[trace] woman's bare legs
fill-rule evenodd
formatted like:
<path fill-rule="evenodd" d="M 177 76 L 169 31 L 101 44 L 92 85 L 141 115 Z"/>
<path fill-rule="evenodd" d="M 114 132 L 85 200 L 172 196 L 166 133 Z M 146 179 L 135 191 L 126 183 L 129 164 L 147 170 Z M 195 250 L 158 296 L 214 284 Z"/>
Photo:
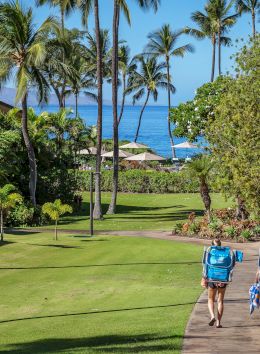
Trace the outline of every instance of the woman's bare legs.
<path fill-rule="evenodd" d="M 214 304 L 217 291 L 217 289 L 213 289 L 209 287 L 208 290 L 208 307 L 211 319 L 211 320 L 209 324 L 212 325 L 213 325 L 215 321 L 214 322 L 215 317 L 214 310 Z"/>
<path fill-rule="evenodd" d="M 217 299 L 218 305 L 218 312 L 217 323 L 217 327 L 221 326 L 221 322 L 220 324 L 223 315 L 224 309 L 224 299 L 226 288 L 218 288 L 218 301 Z"/>

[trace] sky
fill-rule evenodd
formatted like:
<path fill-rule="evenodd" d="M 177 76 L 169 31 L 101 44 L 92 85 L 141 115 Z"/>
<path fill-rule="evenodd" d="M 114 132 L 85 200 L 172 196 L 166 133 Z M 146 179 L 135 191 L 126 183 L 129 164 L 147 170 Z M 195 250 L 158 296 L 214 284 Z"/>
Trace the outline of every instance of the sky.
<path fill-rule="evenodd" d="M 127 41 L 131 49 L 131 54 L 134 55 L 141 53 L 147 42 L 147 34 L 159 28 L 164 24 L 170 24 L 173 30 L 179 29 L 186 26 L 197 27 L 190 19 L 191 13 L 198 10 L 202 11 L 207 0 L 161 0 L 161 6 L 156 14 L 152 11 L 144 12 L 138 7 L 135 0 L 127 0 L 131 14 L 131 28 L 122 16 L 120 26 L 120 39 Z M 171 61 L 171 71 L 173 82 L 177 90 L 175 95 L 172 98 L 172 104 L 175 105 L 193 98 L 196 89 L 206 82 L 210 81 L 212 45 L 209 39 L 199 41 L 189 36 L 185 35 L 177 42 L 180 46 L 191 42 L 195 48 L 195 53 L 189 53 L 183 58 L 173 58 Z M 233 39 L 234 46 L 222 49 L 222 69 L 223 73 L 232 70 L 232 61 L 229 57 L 237 51 L 236 40 L 242 37 L 245 39 L 252 33 L 251 24 L 251 18 L 249 14 L 244 14 L 231 29 L 228 35 Z M 111 29 L 113 14 L 113 0 L 99 0 L 100 4 L 100 24 L 102 28 Z M 35 22 L 39 25 L 49 15 L 59 15 L 58 9 L 46 5 L 39 8 L 35 8 L 34 14 Z M 66 18 L 65 25 L 69 28 L 81 28 L 81 21 L 79 11 L 74 11 L 70 16 Z M 167 105 L 166 91 L 160 91 L 157 103 L 159 105 Z M 111 86 L 105 83 L 104 88 L 104 99 L 111 100 Z M 94 30 L 94 19 L 92 13 L 89 19 L 89 30 Z M 21 0 L 24 5 L 34 7 L 33 1 L 27 0 Z M 121 93 L 119 89 L 119 101 Z M 131 102 L 130 97 L 127 102 Z M 152 100 L 149 104 L 154 104 Z"/>

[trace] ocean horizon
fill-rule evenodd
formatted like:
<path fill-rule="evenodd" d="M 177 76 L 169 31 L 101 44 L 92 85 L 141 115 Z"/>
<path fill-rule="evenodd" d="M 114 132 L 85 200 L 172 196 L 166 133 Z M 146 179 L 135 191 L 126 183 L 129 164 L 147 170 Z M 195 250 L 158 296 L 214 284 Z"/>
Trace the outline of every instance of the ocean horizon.
<path fill-rule="evenodd" d="M 170 140 L 168 134 L 167 118 L 168 112 L 167 106 L 157 106 L 149 105 L 144 112 L 139 133 L 138 143 L 143 143 L 149 146 L 158 154 L 166 158 L 172 157 Z M 119 139 L 133 141 L 137 127 L 140 113 L 142 106 L 133 106 L 127 105 L 125 107 L 123 116 L 119 128 Z M 79 115 L 89 126 L 96 125 L 97 113 L 97 105 L 80 105 L 78 108 Z M 112 139 L 112 129 L 113 113 L 111 105 L 103 105 L 103 139 Z M 184 158 L 192 156 L 201 151 L 200 149 L 176 149 L 176 154 L 178 158 Z M 37 113 L 45 111 L 52 112 L 56 112 L 60 109 L 58 105 L 48 105 L 46 106 L 38 107 L 33 107 Z M 179 144 L 187 140 L 184 138 L 179 138 L 175 137 L 174 140 L 175 144 Z M 73 105 L 66 107 L 75 111 L 75 107 Z M 172 123 L 172 130 L 174 129 L 174 125 Z"/>

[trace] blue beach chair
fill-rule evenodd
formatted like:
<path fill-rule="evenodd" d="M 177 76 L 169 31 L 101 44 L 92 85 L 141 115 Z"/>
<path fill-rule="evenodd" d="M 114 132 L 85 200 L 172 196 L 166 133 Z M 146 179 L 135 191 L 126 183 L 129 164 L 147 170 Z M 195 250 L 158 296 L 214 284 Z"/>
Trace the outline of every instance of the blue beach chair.
<path fill-rule="evenodd" d="M 205 247 L 204 250 L 202 262 L 203 266 L 203 275 L 207 280 L 211 282 L 215 282 L 228 283 L 232 281 L 232 276 L 234 267 L 237 260 L 242 262 L 243 257 L 242 252 L 237 251 L 233 251 L 228 247 L 212 246 L 208 248 Z"/>

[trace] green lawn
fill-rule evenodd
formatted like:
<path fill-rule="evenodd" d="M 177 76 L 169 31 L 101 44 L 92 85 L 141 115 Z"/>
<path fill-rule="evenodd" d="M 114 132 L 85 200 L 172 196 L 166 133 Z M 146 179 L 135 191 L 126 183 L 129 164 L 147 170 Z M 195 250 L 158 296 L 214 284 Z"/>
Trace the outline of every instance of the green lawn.
<path fill-rule="evenodd" d="M 122 230 L 126 231 L 135 230 L 171 230 L 176 222 L 183 222 L 192 211 L 195 211 L 198 215 L 202 215 L 204 211 L 203 204 L 199 194 L 129 194 L 119 193 L 118 198 L 118 213 L 115 215 L 104 215 L 104 221 L 95 221 L 95 229 L 108 231 L 113 230 Z M 85 194 L 84 202 L 82 211 L 76 215 L 65 217 L 61 225 L 62 229 L 84 230 L 88 229 L 89 224 L 88 220 L 89 210 L 89 194 Z M 231 202 L 227 202 L 221 194 L 212 194 L 212 208 L 222 208 L 230 206 Z M 103 211 L 105 213 L 108 207 L 110 200 L 110 193 L 102 193 Z"/>
<path fill-rule="evenodd" d="M 200 263 L 202 247 L 169 241 L 143 238 L 109 237 L 84 238 L 71 235 L 60 235 L 60 241 L 52 241 L 52 234 L 36 233 L 30 235 L 20 232 L 20 234 L 6 236 L 6 243 L 0 247 L 0 278 L 1 288 L 0 317 L 0 353 L 32 354 L 45 353 L 180 353 L 185 326 L 193 306 L 201 291 L 200 284 L 201 267 Z"/>

